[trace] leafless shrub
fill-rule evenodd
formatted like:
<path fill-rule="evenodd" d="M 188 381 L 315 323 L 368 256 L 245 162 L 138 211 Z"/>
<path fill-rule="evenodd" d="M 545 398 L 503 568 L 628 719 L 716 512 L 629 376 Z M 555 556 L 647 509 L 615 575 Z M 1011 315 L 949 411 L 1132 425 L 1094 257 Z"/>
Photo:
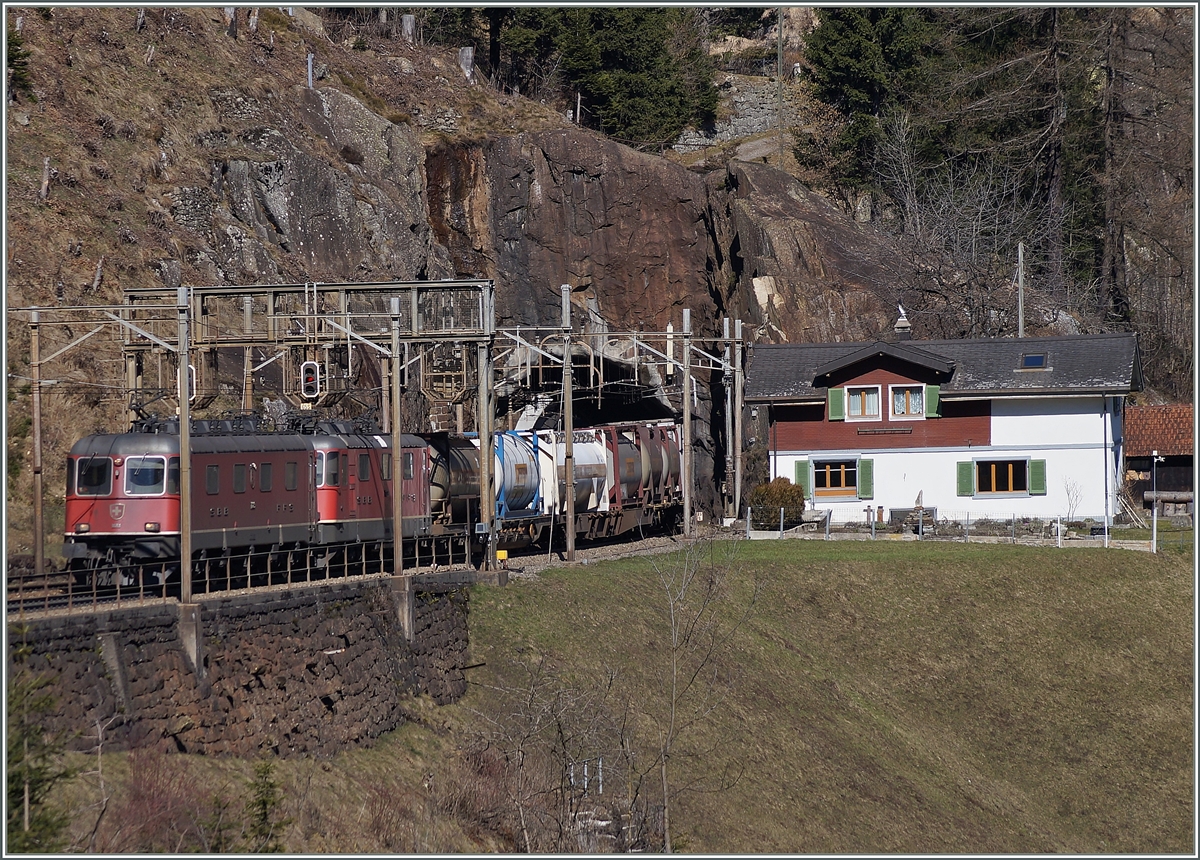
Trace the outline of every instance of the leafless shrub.
<path fill-rule="evenodd" d="M 107 114 L 101 114 L 96 118 L 95 123 L 100 127 L 101 133 L 104 138 L 111 139 L 116 136 L 117 125 L 115 119 L 111 116 Z"/>

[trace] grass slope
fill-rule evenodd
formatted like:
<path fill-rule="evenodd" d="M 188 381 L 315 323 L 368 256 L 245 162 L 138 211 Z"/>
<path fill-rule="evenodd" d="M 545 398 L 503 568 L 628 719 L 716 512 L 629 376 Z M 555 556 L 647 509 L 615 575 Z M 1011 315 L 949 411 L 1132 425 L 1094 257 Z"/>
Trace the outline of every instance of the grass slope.
<path fill-rule="evenodd" d="M 322 760 L 275 760 L 283 850 L 302 853 L 489 852 L 524 848 L 519 804 L 532 831 L 542 813 L 539 852 L 579 847 L 573 834 L 556 831 L 552 796 L 563 784 L 551 765 L 515 772 L 513 749 L 569 748 L 576 756 L 605 752 L 605 802 L 629 791 L 606 717 L 625 718 L 627 744 L 645 775 L 639 790 L 652 807 L 661 804 L 661 781 L 653 759 L 666 712 L 664 691 L 670 639 L 661 577 L 689 557 L 700 574 L 716 571 L 726 587 L 716 605 L 724 631 L 743 614 L 759 584 L 751 615 L 706 665 L 701 694 L 682 698 L 679 712 L 715 705 L 705 718 L 679 733 L 670 761 L 671 825 L 676 850 L 712 853 L 1121 853 L 1191 853 L 1193 847 L 1193 555 L 911 542 L 742 541 L 698 544 L 683 553 L 550 569 L 502 587 L 478 587 L 471 596 L 471 689 L 459 704 L 438 708 L 422 696 L 408 704 L 409 721 L 374 745 Z M 54 798 L 71 813 L 73 846 L 103 852 L 210 850 L 219 810 L 231 847 L 242 846 L 253 761 L 138 752 L 69 757 L 84 772 Z M 542 666 L 536 686 L 526 669 Z"/>
<path fill-rule="evenodd" d="M 745 605 L 756 577 L 764 586 L 751 618 L 717 660 L 734 680 L 725 702 L 682 740 L 705 756 L 679 759 L 678 785 L 735 764 L 745 766 L 737 783 L 726 791 L 683 793 L 671 815 L 685 848 L 709 852 L 1184 852 L 1192 850 L 1193 596 L 1190 559 L 1117 551 L 889 543 L 757 542 L 713 545 L 701 563 L 728 572 L 730 613 Z M 580 682 L 616 670 L 633 702 L 648 706 L 663 695 L 655 674 L 665 663 L 664 593 L 655 569 L 661 557 L 545 571 L 537 582 L 517 581 L 504 589 L 481 589 L 471 605 L 472 651 L 489 665 L 474 675 L 483 685 L 501 679 L 515 654 L 540 653 Z M 483 693 L 472 693 L 463 705 L 480 708 Z"/>

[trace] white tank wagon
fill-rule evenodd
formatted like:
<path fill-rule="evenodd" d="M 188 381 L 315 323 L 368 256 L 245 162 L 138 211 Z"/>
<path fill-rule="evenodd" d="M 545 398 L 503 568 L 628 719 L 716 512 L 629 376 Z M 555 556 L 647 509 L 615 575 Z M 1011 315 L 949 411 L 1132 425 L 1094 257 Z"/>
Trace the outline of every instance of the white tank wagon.
<path fill-rule="evenodd" d="M 602 430 L 574 430 L 572 443 L 575 514 L 608 510 L 608 489 L 609 475 L 608 457 Z M 542 511 L 547 514 L 558 515 L 566 512 L 566 473 L 565 469 L 566 437 L 563 431 L 538 431 L 535 435 L 541 481 Z"/>

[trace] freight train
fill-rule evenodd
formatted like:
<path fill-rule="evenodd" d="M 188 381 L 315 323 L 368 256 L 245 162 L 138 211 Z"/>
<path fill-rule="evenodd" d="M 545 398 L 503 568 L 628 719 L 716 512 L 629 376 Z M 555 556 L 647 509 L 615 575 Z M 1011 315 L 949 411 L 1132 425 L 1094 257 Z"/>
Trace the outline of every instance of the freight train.
<path fill-rule="evenodd" d="M 498 550 L 564 541 L 567 527 L 583 540 L 679 526 L 682 508 L 680 427 L 670 422 L 609 425 L 573 431 L 574 522 L 566 523 L 565 433 L 553 430 L 500 432 L 493 435 L 491 471 L 495 505 L 491 534 L 480 523 L 480 440 L 476 434 L 402 434 L 400 441 L 400 486 L 394 488 L 391 437 L 366 421 L 314 420 L 282 431 L 268 430 L 251 416 L 234 420 L 192 421 L 190 432 L 192 578 L 201 590 L 261 582 L 282 581 L 394 569 L 393 506 L 398 497 L 401 511 L 401 566 L 479 562 L 492 540 Z M 96 587 L 179 581 L 181 540 L 180 447 L 178 421 L 155 419 L 136 423 L 129 433 L 89 435 L 72 446 L 66 468 L 64 555 L 76 581 Z"/>

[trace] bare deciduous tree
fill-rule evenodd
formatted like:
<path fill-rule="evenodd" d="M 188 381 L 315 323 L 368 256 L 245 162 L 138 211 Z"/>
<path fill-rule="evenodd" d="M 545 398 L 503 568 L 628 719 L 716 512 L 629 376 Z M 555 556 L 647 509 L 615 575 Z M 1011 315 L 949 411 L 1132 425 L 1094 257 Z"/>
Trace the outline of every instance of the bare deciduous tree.
<path fill-rule="evenodd" d="M 654 725 L 656 754 L 649 766 L 658 768 L 663 796 L 663 851 L 672 853 L 671 800 L 686 790 L 730 787 L 741 774 L 727 769 L 681 784 L 673 784 L 672 770 L 677 759 L 706 758 L 711 749 L 692 747 L 689 736 L 698 725 L 712 716 L 723 702 L 738 673 L 727 653 L 736 635 L 750 617 L 760 592 L 760 583 L 754 581 L 748 601 L 742 607 L 734 606 L 728 577 L 736 554 L 737 543 L 723 542 L 721 565 L 716 565 L 716 544 L 711 539 L 693 541 L 685 550 L 653 565 L 662 589 L 665 644 L 662 664 L 657 668 L 656 687 L 660 694 L 646 701 L 643 709 Z"/>

